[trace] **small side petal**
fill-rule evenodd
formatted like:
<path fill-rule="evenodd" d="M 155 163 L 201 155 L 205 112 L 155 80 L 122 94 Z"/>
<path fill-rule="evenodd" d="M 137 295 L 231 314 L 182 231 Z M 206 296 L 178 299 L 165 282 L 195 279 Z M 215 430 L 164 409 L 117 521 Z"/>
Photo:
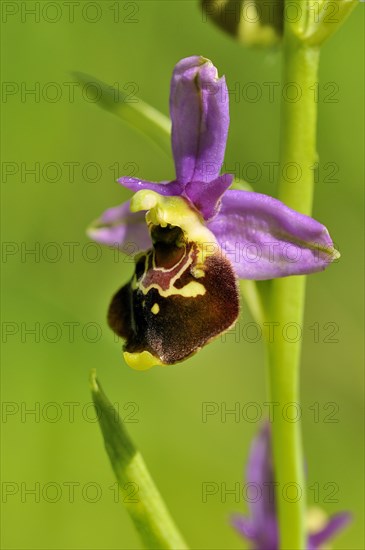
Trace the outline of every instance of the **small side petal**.
<path fill-rule="evenodd" d="M 130 210 L 130 200 L 120 205 L 109 209 L 104 212 L 99 219 L 92 223 L 87 231 L 87 235 L 92 239 L 102 244 L 117 247 L 129 255 L 133 255 L 139 251 L 147 249 L 151 246 L 151 240 L 145 220 L 145 212 L 132 213 Z"/>
<path fill-rule="evenodd" d="M 231 523 L 234 528 L 243 536 L 247 539 L 252 541 L 256 541 L 257 533 L 255 527 L 253 524 L 251 519 L 242 515 L 235 514 L 231 516 Z"/>
<path fill-rule="evenodd" d="M 316 550 L 320 548 L 325 542 L 347 526 L 350 522 L 352 518 L 351 514 L 347 512 L 343 512 L 337 514 L 330 518 L 325 527 L 317 533 L 309 535 L 308 542 L 308 550 Z"/>
<path fill-rule="evenodd" d="M 252 192 L 228 190 L 222 200 L 221 210 L 215 219 L 208 223 L 208 227 L 216 236 L 223 250 L 228 255 L 240 278 L 261 280 L 293 275 L 307 274 L 323 270 L 333 261 L 339 257 L 327 230 L 324 226 L 315 220 L 291 209 L 272 197 Z"/>
<path fill-rule="evenodd" d="M 229 125 L 229 102 L 227 86 L 224 77 L 218 79 L 217 70 L 209 60 L 199 56 L 194 56 L 181 60 L 175 67 L 171 82 L 170 105 L 170 111 L 172 123 L 172 146 L 175 162 L 177 179 L 185 184 L 192 181 L 208 182 L 217 178 L 223 161 Z"/>
<path fill-rule="evenodd" d="M 253 519 L 240 515 L 232 515 L 231 522 L 233 526 L 238 532 L 240 534 L 251 542 L 250 548 L 253 550 L 278 550 L 278 531 L 276 522 L 268 521 L 266 525 L 262 528 L 257 525 Z"/>
<path fill-rule="evenodd" d="M 201 213 L 206 221 L 214 217 L 218 213 L 221 198 L 231 184 L 234 176 L 231 174 L 225 174 L 210 182 L 204 182 L 194 181 L 187 184 L 185 188 L 185 195 Z"/>
<path fill-rule="evenodd" d="M 182 183 L 176 181 L 164 182 L 153 182 L 142 180 L 137 178 L 129 177 L 120 177 L 117 181 L 125 187 L 135 192 L 145 189 L 151 190 L 165 196 L 179 196 L 183 191 L 184 187 Z"/>

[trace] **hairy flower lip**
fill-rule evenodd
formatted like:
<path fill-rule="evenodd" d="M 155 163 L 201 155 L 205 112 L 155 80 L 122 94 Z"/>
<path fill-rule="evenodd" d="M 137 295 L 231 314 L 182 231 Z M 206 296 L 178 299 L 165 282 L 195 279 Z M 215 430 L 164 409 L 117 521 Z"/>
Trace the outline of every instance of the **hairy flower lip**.
<path fill-rule="evenodd" d="M 237 278 L 229 261 L 223 255 L 211 252 L 202 258 L 198 243 L 188 240 L 175 259 L 172 252 L 177 250 L 175 238 L 182 235 L 172 227 L 175 237 L 157 241 L 152 249 L 138 256 L 135 275 L 113 298 L 108 317 L 109 324 L 116 333 L 126 339 L 124 349 L 126 362 L 132 367 L 143 370 L 156 365 L 176 364 L 192 356 L 204 346 L 232 326 L 237 319 L 239 312 L 239 298 Z M 162 265 L 157 260 L 161 241 L 167 253 L 162 256 Z M 165 226 L 164 231 L 170 231 Z"/>

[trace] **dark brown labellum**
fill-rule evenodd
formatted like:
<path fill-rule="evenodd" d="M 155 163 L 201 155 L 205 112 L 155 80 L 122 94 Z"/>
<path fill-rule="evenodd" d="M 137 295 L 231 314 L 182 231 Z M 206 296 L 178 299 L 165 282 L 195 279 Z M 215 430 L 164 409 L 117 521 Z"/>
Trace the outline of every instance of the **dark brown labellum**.
<path fill-rule="evenodd" d="M 177 227 L 162 228 L 157 226 L 151 229 L 153 248 L 137 257 L 135 273 L 131 281 L 121 288 L 112 299 L 109 311 L 108 320 L 111 327 L 118 335 L 126 339 L 124 351 L 134 355 L 148 352 L 162 364 L 173 364 L 181 361 L 193 354 L 212 339 L 231 327 L 237 319 L 239 312 L 239 297 L 236 276 L 230 263 L 217 246 L 217 252 L 206 257 L 203 262 L 196 243 L 185 242 L 183 232 Z"/>

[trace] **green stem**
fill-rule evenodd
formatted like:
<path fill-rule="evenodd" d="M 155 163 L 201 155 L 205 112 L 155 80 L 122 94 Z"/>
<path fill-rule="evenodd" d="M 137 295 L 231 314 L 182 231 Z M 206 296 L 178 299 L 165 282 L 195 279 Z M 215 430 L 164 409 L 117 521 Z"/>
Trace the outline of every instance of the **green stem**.
<path fill-rule="evenodd" d="M 93 370 L 91 374 L 91 391 L 106 449 L 122 494 L 121 498 L 136 527 L 145 548 L 150 549 L 175 550 L 184 550 L 188 548 L 172 519 L 153 480 L 150 475 L 142 456 L 135 447 L 117 413 L 103 391 Z"/>
<path fill-rule="evenodd" d="M 289 341 L 285 332 L 287 327 L 302 327 L 306 278 L 301 276 L 273 280 L 270 296 L 270 320 L 277 325 L 272 325 L 271 339 L 268 335 L 269 380 L 270 384 L 271 400 L 279 404 L 273 423 L 273 448 L 275 476 L 278 485 L 277 498 L 280 538 L 280 549 L 301 550 L 306 549 L 304 463 L 301 438 L 300 421 L 290 421 L 294 416 L 295 407 L 299 402 L 299 374 L 301 347 L 301 337 L 297 342 Z M 279 199 L 290 207 L 309 215 L 312 209 L 313 187 L 313 166 L 316 160 L 316 134 L 317 108 L 314 85 L 317 81 L 319 50 L 305 45 L 297 38 L 294 28 L 287 25 L 285 30 L 283 50 L 283 91 L 280 150 L 281 174 L 279 185 Z M 288 180 L 294 175 L 289 171 L 289 162 L 294 167 L 300 167 L 302 177 L 295 183 Z M 297 101 L 290 101 L 288 97 L 293 98 L 296 90 L 300 97 Z M 301 497 L 295 500 L 295 486 Z M 287 407 L 289 403 L 295 403 L 294 408 Z"/>

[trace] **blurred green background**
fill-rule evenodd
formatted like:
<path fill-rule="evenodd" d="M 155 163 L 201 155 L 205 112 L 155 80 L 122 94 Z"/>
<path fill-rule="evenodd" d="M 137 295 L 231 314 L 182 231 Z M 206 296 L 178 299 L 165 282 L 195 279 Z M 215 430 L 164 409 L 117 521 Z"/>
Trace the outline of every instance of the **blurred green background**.
<path fill-rule="evenodd" d="M 104 320 L 111 295 L 131 276 L 133 264 L 88 244 L 84 229 L 102 210 L 125 200 L 130 195 L 114 182 L 117 175 L 132 174 L 154 180 L 174 178 L 173 164 L 155 146 L 114 117 L 98 108 L 80 87 L 73 87 L 70 71 L 81 70 L 137 95 L 168 115 L 169 78 L 176 62 L 183 57 L 200 53 L 213 61 L 237 95 L 231 94 L 231 123 L 225 168 L 238 171 L 259 191 L 275 195 L 275 185 L 267 165 L 278 161 L 280 86 L 270 101 L 267 83 L 280 83 L 281 50 L 246 50 L 203 19 L 196 1 L 150 1 L 132 2 L 76 2 L 73 15 L 63 1 L 58 11 L 51 2 L 3 2 L 2 64 L 3 68 L 2 129 L 3 141 L 3 294 L 2 547 L 6 549 L 93 549 L 140 548 L 139 540 L 121 502 L 115 502 L 115 484 L 90 402 L 88 379 L 90 369 L 95 367 L 106 392 L 120 410 L 180 528 L 193 549 L 243 548 L 245 544 L 229 526 L 229 513 L 248 510 L 245 499 L 221 493 L 243 482 L 243 472 L 251 439 L 260 425 L 254 420 L 267 412 L 263 343 L 249 334 L 236 340 L 233 334 L 213 343 L 183 365 L 139 373 L 128 368 L 121 359 L 121 343 L 115 341 Z M 328 227 L 341 252 L 341 260 L 324 273 L 309 276 L 303 337 L 302 392 L 302 416 L 309 485 L 308 499 L 330 513 L 346 509 L 354 511 L 354 523 L 332 543 L 335 549 L 363 549 L 363 382 L 362 359 L 363 321 L 363 210 L 363 4 L 323 49 L 320 68 L 318 145 L 320 164 L 313 214 Z M 216 402 L 219 412 L 202 423 L 202 407 L 204 402 Z M 206 482 L 214 483 L 218 493 L 202 500 L 202 485 Z M 237 406 L 244 409 L 240 419 L 228 414 L 224 423 L 220 412 Z M 252 320 L 243 303 L 240 329 Z M 257 102 L 252 101 L 254 88 L 263 94 Z M 39 17 L 26 11 L 37 5 Z"/>

